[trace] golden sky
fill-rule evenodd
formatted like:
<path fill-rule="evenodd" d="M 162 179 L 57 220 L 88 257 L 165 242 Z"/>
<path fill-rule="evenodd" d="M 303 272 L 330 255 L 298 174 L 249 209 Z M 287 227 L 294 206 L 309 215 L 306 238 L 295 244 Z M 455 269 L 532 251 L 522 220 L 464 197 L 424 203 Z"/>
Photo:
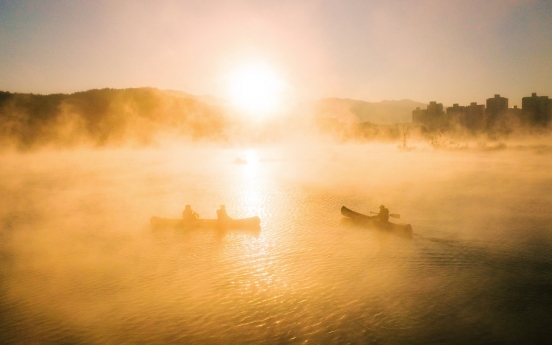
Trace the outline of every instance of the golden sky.
<path fill-rule="evenodd" d="M 0 1 L 0 90 L 14 92 L 65 93 L 105 87 L 119 88 L 147 86 L 179 90 L 194 94 L 209 94 L 223 98 L 231 97 L 227 82 L 236 70 L 253 65 L 265 65 L 285 83 L 288 97 L 301 100 L 328 97 L 339 97 L 375 101 L 407 98 L 421 102 L 438 101 L 446 104 L 481 102 L 497 93 L 510 99 L 510 104 L 520 104 L 521 97 L 536 93 L 552 96 L 552 2 L 548 0 L 439 1 L 435 0 L 315 1 L 215 1 L 201 0 L 179 1 Z"/>

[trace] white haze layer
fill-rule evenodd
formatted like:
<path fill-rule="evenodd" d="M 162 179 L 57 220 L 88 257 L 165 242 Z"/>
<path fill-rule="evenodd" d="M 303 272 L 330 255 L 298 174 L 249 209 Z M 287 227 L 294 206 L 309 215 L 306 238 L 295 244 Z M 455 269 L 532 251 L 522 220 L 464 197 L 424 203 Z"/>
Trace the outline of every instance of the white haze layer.
<path fill-rule="evenodd" d="M 552 299 L 546 288 L 552 285 L 552 213 L 552 158 L 548 150 L 524 149 L 435 151 L 431 149 L 402 152 L 393 144 L 338 144 L 298 141 L 292 144 L 258 147 L 173 146 L 153 149 L 85 149 L 2 154 L 0 158 L 0 274 L 1 343 L 59 342 L 110 344 L 133 343 L 270 343 L 307 341 L 317 343 L 373 342 L 377 343 L 480 342 L 526 342 L 548 340 L 544 326 L 552 321 L 549 313 Z M 178 218 L 187 203 L 204 218 L 216 218 L 215 210 L 224 203 L 231 217 L 260 216 L 261 233 L 206 230 L 150 229 L 150 216 Z M 383 203 L 414 228 L 414 239 L 405 240 L 366 229 L 350 229 L 340 224 L 342 204 L 365 214 L 376 210 Z"/>

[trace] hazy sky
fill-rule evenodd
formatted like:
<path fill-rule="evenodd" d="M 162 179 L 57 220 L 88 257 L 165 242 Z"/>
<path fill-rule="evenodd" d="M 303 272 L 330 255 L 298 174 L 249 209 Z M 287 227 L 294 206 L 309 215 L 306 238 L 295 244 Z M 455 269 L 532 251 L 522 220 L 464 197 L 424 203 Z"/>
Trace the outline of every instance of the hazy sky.
<path fill-rule="evenodd" d="M 446 104 L 481 102 L 497 93 L 510 98 L 510 104 L 521 104 L 521 97 L 536 93 L 552 96 L 552 0 L 489 0 L 439 1 L 435 0 L 293 1 L 244 0 L 220 1 L 197 0 L 183 1 L 140 1 L 132 0 L 50 1 L 0 0 L 0 91 L 41 93 L 72 92 L 105 87 L 119 88 L 147 86 L 225 97 L 227 93 L 225 79 L 232 70 L 251 61 L 261 61 L 272 66 L 288 83 L 299 98 L 343 97 L 372 101 L 407 98 L 423 102 L 435 100 Z"/>

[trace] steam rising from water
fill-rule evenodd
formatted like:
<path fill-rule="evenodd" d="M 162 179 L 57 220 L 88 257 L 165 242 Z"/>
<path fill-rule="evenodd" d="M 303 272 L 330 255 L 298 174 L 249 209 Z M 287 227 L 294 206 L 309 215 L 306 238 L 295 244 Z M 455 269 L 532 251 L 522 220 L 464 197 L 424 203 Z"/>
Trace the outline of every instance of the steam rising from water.
<path fill-rule="evenodd" d="M 324 142 L 251 148 L 183 147 L 140 149 L 45 151 L 26 154 L 3 153 L 0 171 L 0 250 L 1 258 L 0 338 L 2 343 L 173 343 L 311 342 L 316 343 L 479 343 L 500 342 L 529 343 L 550 341 L 552 266 L 551 246 L 552 162 L 547 154 L 537 154 L 530 150 L 398 151 L 395 145 L 337 145 Z M 231 217 L 260 216 L 262 232 L 198 230 L 152 230 L 147 222 L 152 215 L 177 218 L 187 203 L 204 218 L 215 218 L 218 205 L 225 204 Z M 412 242 L 364 229 L 341 226 L 340 206 L 344 205 L 367 214 L 383 203 L 413 227 L 415 236 Z M 233 164 L 238 157 L 248 164 Z"/>
<path fill-rule="evenodd" d="M 290 98 L 275 107 L 269 106 L 274 100 L 263 100 L 269 108 L 250 113 L 239 111 L 222 100 L 207 96 L 193 96 L 180 91 L 164 91 L 153 88 L 137 88 L 133 89 L 111 89 L 91 90 L 69 94 L 40 95 L 0 92 L 0 153 L 8 150 L 33 151 L 46 148 L 121 147 L 138 147 L 165 146 L 177 141 L 191 143 L 206 143 L 231 146 L 242 145 L 263 145 L 288 142 L 300 138 L 303 145 L 305 137 L 316 137 L 318 141 L 336 140 L 340 142 L 394 142 L 401 145 L 404 150 L 414 150 L 413 141 L 420 141 L 437 149 L 463 149 L 477 142 L 479 147 L 503 148 L 505 141 L 522 140 L 539 135 L 538 140 L 550 142 L 550 127 L 528 123 L 524 121 L 509 121 L 507 117 L 485 130 L 468 129 L 457 124 L 446 127 L 434 127 L 411 123 L 412 109 L 423 104 L 407 100 L 372 103 L 343 99 L 326 99 L 295 104 Z M 251 96 L 250 87 L 258 91 L 259 87 L 256 82 L 267 83 L 267 78 L 261 77 L 258 81 L 245 73 L 244 97 Z M 252 97 L 249 105 L 257 108 L 260 97 Z M 273 89 L 276 98 L 277 81 L 273 80 L 276 85 L 266 86 Z M 241 89 L 238 82 L 236 88 Z"/>

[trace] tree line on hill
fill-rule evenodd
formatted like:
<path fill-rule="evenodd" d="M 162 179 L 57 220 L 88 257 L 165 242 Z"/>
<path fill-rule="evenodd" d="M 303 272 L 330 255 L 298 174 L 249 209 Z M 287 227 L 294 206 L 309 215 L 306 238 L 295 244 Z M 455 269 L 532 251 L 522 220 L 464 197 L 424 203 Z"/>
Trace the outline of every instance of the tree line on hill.
<path fill-rule="evenodd" d="M 240 114 L 229 107 L 225 102 L 209 97 L 197 97 L 182 92 L 161 90 L 153 88 L 113 89 L 105 88 L 67 94 L 42 95 L 0 92 L 0 149 L 14 147 L 20 150 L 31 150 L 42 146 L 59 147 L 70 147 L 84 145 L 96 147 L 130 145 L 145 146 L 172 139 L 229 143 L 254 143 L 277 141 L 294 132 L 314 132 L 333 137 L 336 141 L 375 141 L 402 142 L 405 147 L 408 138 L 421 138 L 433 143 L 438 138 L 443 138 L 441 132 L 451 132 L 450 128 L 439 127 L 437 135 L 435 129 L 409 121 L 413 109 L 423 104 L 408 100 L 379 102 L 373 103 L 347 99 L 324 99 L 300 105 L 292 112 L 258 120 Z M 454 135 L 470 135 L 470 132 L 459 132 L 457 127 Z M 510 132 L 500 132 L 506 136 Z"/>
<path fill-rule="evenodd" d="M 26 150 L 44 146 L 69 147 L 80 145 L 89 145 L 97 147 L 119 145 L 150 145 L 162 140 L 185 138 L 194 141 L 247 142 L 259 142 L 276 141 L 294 130 L 323 132 L 341 141 L 379 139 L 392 140 L 400 135 L 393 121 L 402 121 L 408 118 L 413 105 L 421 104 L 409 100 L 372 103 L 346 99 L 324 99 L 298 107 L 292 114 L 284 114 L 259 121 L 247 116 L 241 116 L 224 102 L 213 97 L 197 97 L 178 91 L 162 90 L 150 88 L 113 89 L 105 88 L 67 94 L 54 94 L 46 95 L 0 92 L 0 145 Z M 373 122 L 384 122 L 380 126 Z"/>
<path fill-rule="evenodd" d="M 227 122 L 222 110 L 216 106 L 188 98 L 170 96 L 155 88 L 119 89 L 110 89 L 106 88 L 68 94 L 41 95 L 0 92 L 0 136 L 3 146 L 13 145 L 20 149 L 30 149 L 44 145 L 67 147 L 79 144 L 87 144 L 95 146 L 116 145 L 126 143 L 146 144 L 151 143 L 162 133 L 189 137 L 195 140 L 220 137 Z"/>

